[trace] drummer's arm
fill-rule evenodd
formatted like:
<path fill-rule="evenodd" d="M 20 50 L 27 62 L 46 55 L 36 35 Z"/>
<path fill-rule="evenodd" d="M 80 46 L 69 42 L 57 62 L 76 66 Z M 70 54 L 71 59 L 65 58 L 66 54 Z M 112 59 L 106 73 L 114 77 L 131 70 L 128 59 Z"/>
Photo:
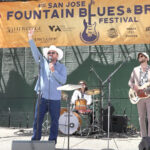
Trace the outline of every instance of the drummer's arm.
<path fill-rule="evenodd" d="M 77 91 L 74 91 L 71 99 L 71 104 L 75 104 L 75 101 L 78 99 L 77 96 L 78 98 L 77 94 L 78 96 Z"/>

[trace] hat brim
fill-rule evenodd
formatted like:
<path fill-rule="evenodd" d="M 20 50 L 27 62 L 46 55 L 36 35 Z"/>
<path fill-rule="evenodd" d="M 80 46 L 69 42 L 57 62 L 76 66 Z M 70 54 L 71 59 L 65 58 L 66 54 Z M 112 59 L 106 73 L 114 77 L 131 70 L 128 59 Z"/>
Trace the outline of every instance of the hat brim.
<path fill-rule="evenodd" d="M 58 56 L 58 60 L 61 60 L 63 57 L 63 53 L 62 49 L 58 48 L 57 47 L 52 45 L 53 46 L 51 46 L 48 48 L 43 48 L 43 53 L 44 57 L 48 58 L 48 54 L 47 56 L 48 52 L 48 51 L 52 50 L 57 52 Z"/>
<path fill-rule="evenodd" d="M 140 54 L 141 54 L 145 56 L 148 60 L 149 62 L 149 55 L 145 52 L 139 52 L 138 55 L 138 59 Z"/>

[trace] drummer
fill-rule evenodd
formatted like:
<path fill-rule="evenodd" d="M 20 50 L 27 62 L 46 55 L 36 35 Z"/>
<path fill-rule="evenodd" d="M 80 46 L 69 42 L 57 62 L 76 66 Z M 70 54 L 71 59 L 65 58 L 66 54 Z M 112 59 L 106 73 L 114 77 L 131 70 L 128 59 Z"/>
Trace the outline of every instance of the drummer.
<path fill-rule="evenodd" d="M 88 89 L 87 85 L 85 81 L 81 80 L 81 82 L 80 80 L 78 84 L 82 86 L 80 89 L 74 91 L 71 99 L 71 104 L 75 105 L 75 101 L 81 99 L 85 99 L 87 102 L 88 107 L 90 104 L 91 106 L 92 100 L 92 99 L 91 95 L 88 95 L 85 93 Z"/>

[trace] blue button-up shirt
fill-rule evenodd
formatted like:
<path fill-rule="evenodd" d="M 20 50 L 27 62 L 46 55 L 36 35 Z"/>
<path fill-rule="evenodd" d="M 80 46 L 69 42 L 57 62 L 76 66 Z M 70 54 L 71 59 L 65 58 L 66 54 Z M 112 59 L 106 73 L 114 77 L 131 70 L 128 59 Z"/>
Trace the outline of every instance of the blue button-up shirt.
<path fill-rule="evenodd" d="M 49 69 L 49 65 L 47 59 L 41 55 L 41 54 L 35 44 L 33 40 L 29 40 L 29 43 L 31 48 L 32 54 L 37 64 L 41 63 L 40 64 L 40 80 L 39 79 L 39 76 L 35 87 L 35 91 L 38 93 L 39 92 L 39 88 L 41 88 L 41 94 L 42 98 L 48 99 L 51 100 L 60 100 L 61 98 L 61 91 L 57 90 L 57 86 L 58 87 L 64 84 L 65 84 L 67 78 L 67 74 L 65 65 L 60 63 L 57 61 L 54 65 L 55 71 L 53 72 Z M 39 85 L 39 81 L 40 81 L 40 87 Z"/>

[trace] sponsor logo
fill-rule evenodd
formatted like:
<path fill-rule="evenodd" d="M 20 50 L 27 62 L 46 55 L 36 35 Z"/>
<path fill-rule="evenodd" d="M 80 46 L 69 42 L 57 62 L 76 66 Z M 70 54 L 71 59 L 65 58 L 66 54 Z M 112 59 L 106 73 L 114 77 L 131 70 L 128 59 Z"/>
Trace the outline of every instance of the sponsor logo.
<path fill-rule="evenodd" d="M 61 32 L 62 31 L 60 27 L 57 25 L 49 25 L 49 27 L 50 31 L 55 32 Z"/>
<path fill-rule="evenodd" d="M 146 31 L 150 31 L 150 26 L 148 27 L 146 27 Z"/>
<path fill-rule="evenodd" d="M 116 29 L 114 28 L 110 28 L 108 31 L 108 37 L 113 38 L 114 38 L 118 37 L 118 33 Z"/>

